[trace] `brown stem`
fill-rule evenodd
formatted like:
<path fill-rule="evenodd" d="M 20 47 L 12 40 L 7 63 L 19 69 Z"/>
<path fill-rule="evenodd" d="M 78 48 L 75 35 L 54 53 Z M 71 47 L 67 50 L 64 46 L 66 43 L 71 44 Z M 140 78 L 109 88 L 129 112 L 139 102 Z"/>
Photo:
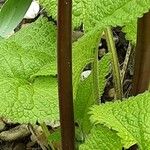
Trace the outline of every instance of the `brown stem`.
<path fill-rule="evenodd" d="M 143 92 L 149 88 L 150 76 L 150 11 L 143 16 L 143 17 L 138 20 L 138 24 L 137 39 L 137 44 L 135 54 L 135 68 L 133 82 L 133 95 L 136 95 Z"/>
<path fill-rule="evenodd" d="M 72 1 L 70 0 L 58 0 L 58 41 L 57 45 L 58 65 L 58 77 L 59 91 L 58 89 L 59 94 L 60 118 L 61 125 L 62 145 L 62 149 L 65 150 L 73 150 L 75 149 L 74 138 L 75 133 L 74 124 L 73 104 L 73 100 L 72 83 Z"/>

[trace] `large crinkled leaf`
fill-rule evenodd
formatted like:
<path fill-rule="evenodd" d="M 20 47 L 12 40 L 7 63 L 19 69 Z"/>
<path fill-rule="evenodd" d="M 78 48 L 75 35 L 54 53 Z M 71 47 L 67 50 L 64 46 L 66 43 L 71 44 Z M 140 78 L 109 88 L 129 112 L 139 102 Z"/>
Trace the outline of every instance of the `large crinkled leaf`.
<path fill-rule="evenodd" d="M 102 29 L 99 29 L 95 28 L 90 32 L 81 37 L 77 42 L 74 42 L 73 47 L 73 76 L 74 94 L 74 98 L 76 95 L 77 87 L 79 82 L 81 79 L 81 74 L 83 70 L 86 66 L 88 64 L 93 62 L 94 60 L 95 51 L 99 50 L 98 49 L 98 43 L 100 39 L 100 37 L 102 33 Z"/>
<path fill-rule="evenodd" d="M 58 120 L 58 109 L 57 86 L 57 80 L 54 76 L 54 71 L 51 72 L 51 66 L 54 66 L 55 64 L 53 57 L 54 57 L 56 46 L 55 48 L 56 40 L 56 32 L 55 27 L 51 24 L 44 18 L 40 18 L 37 22 L 32 24 L 18 32 L 18 33 L 7 40 L 3 40 L 0 44 L 0 87 L 0 105 L 1 103 L 0 112 L 0 116 L 3 116 L 17 122 L 30 122 L 34 123 L 38 120 L 39 122 L 46 121 L 50 121 Z M 44 66 L 50 67 L 45 69 L 45 73 L 39 73 Z"/>
<path fill-rule="evenodd" d="M 96 124 L 100 123 L 112 128 L 117 131 L 122 140 L 122 142 L 126 148 L 130 147 L 131 146 L 136 143 L 137 143 L 140 149 L 143 150 L 150 150 L 150 108 L 150 95 L 149 91 L 139 95 L 135 97 L 131 97 L 127 100 L 122 101 L 124 102 L 107 103 L 103 105 L 98 106 L 94 106 L 91 110 L 90 115 L 91 113 L 91 121 Z"/>
<path fill-rule="evenodd" d="M 72 12 L 73 18 L 73 23 L 74 27 L 77 27 L 81 25 L 81 23 L 83 23 L 86 17 L 87 10 L 86 8 L 88 7 L 86 6 L 91 4 L 91 0 L 73 0 L 73 8 Z M 50 16 L 52 16 L 55 20 L 57 17 L 57 0 L 40 0 L 40 2 L 42 5 L 46 10 Z"/>
<path fill-rule="evenodd" d="M 90 28 L 97 25 L 100 26 L 106 26 L 110 25 L 114 26 L 119 25 L 121 26 L 125 24 L 130 22 L 130 21 L 134 20 L 138 17 L 141 17 L 146 11 L 147 13 L 150 8 L 150 0 L 102 0 L 77 0 L 73 0 L 73 22 L 74 26 L 80 25 L 83 22 L 85 26 L 85 28 L 89 30 L 89 28 Z M 57 8 L 57 1 L 55 0 L 40 0 L 42 5 L 44 6 L 49 13 L 49 15 L 54 16 L 52 17 L 56 18 Z"/>
<path fill-rule="evenodd" d="M 96 0 L 92 0 L 90 7 L 88 4 L 88 10 L 87 17 L 85 21 L 85 26 L 86 24 L 87 28 L 91 26 L 91 27 L 97 25 L 102 26 L 106 26 L 110 25 L 114 26 L 118 25 L 121 26 L 131 21 L 136 19 L 137 17 L 141 17 L 143 14 L 144 13 L 149 11 L 150 5 L 150 0 L 116 0 L 102 0 L 98 1 Z"/>
<path fill-rule="evenodd" d="M 83 143 L 80 147 L 80 150 L 121 150 L 122 148 L 121 140 L 120 139 L 117 135 L 115 131 L 113 131 L 108 128 L 101 125 L 97 125 L 92 128 L 91 132 L 87 138 L 87 139 L 84 144 Z"/>
<path fill-rule="evenodd" d="M 142 13 L 148 12 L 150 7 L 150 0 L 142 0 L 144 1 L 138 0 L 116 0 L 101 0 L 99 1 L 96 0 L 92 1 L 91 6 L 89 6 L 90 10 L 96 10 L 94 11 L 87 11 L 89 12 L 87 17 L 86 24 L 89 26 L 99 24 L 99 23 L 105 25 L 121 25 L 121 26 L 133 20 L 135 20 L 135 18 L 140 17 L 144 14 Z"/>
<path fill-rule="evenodd" d="M 22 53 L 26 54 L 26 52 L 31 53 L 36 51 L 36 53 L 37 57 L 39 52 L 40 53 L 42 58 L 42 55 L 45 55 L 49 57 L 48 60 L 49 58 L 48 62 L 43 60 L 43 64 L 44 63 L 34 74 L 35 75 L 56 75 L 57 71 L 56 64 L 56 28 L 53 24 L 49 23 L 47 19 L 45 18 L 39 18 L 36 22 L 22 29 L 21 32 L 18 32 L 8 40 L 11 42 L 14 42 L 21 46 L 24 49 Z M 42 62 L 42 59 L 41 60 Z"/>
<path fill-rule="evenodd" d="M 13 121 L 23 123 L 34 123 L 37 121 L 41 122 L 46 121 L 53 122 L 54 120 L 58 120 L 58 116 L 57 87 L 57 83 L 56 79 L 50 76 L 40 76 L 42 77 L 37 77 L 33 82 L 29 82 L 26 80 L 8 77 L 0 77 L 0 87 L 1 85 L 0 95 L 1 101 L 0 116 L 6 117 L 12 120 Z"/>
<path fill-rule="evenodd" d="M 126 39 L 130 41 L 135 45 L 136 44 L 137 32 L 137 20 L 133 20 L 135 21 L 132 21 L 126 24 L 123 28 L 123 32 L 126 33 Z"/>

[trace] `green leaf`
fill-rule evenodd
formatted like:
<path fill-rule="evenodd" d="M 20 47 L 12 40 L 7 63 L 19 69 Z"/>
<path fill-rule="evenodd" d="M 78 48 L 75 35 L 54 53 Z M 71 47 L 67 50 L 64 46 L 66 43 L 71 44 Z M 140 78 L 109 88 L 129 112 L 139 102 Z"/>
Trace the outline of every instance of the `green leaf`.
<path fill-rule="evenodd" d="M 44 8 L 48 13 L 49 16 L 51 16 L 56 19 L 57 15 L 57 0 L 41 0 L 39 1 Z"/>
<path fill-rule="evenodd" d="M 53 58 L 55 52 L 56 36 L 56 29 L 52 24 L 48 23 L 47 19 L 41 18 L 34 23 L 23 29 L 9 39 L 2 42 L 0 42 L 0 86 L 1 84 L 0 93 L 0 99 L 1 97 L 0 106 L 0 115 L 8 118 L 15 122 L 26 123 L 30 122 L 34 123 L 38 120 L 39 122 L 48 121 L 54 121 L 59 119 L 58 107 L 57 86 L 57 79 L 53 76 L 53 72 L 48 71 L 43 74 L 38 73 L 45 65 L 50 67 L 55 65 Z"/>
<path fill-rule="evenodd" d="M 98 49 L 97 47 L 102 31 L 103 30 L 95 29 L 94 30 L 81 37 L 78 41 L 73 44 L 73 85 L 75 104 L 75 117 L 80 125 L 81 128 L 85 128 L 84 131 L 85 132 L 87 133 L 89 129 L 89 116 L 87 113 L 89 106 L 90 106 L 94 103 L 95 103 L 93 99 L 94 97 L 91 89 L 89 89 L 93 87 L 93 76 L 89 77 L 87 80 L 83 81 L 81 81 L 81 74 L 88 63 L 93 63 L 94 59 L 95 51 L 99 50 Z M 81 111 L 83 111 L 83 107 L 86 102 L 86 108 L 84 108 L 84 113 Z M 89 98 L 87 102 L 87 97 Z M 87 95 L 88 92 L 88 97 Z M 90 94 L 91 92 L 91 96 Z M 76 97 L 77 95 L 77 99 Z"/>
<path fill-rule="evenodd" d="M 26 12 L 32 1 L 33 0 L 7 0 L 3 6 L 0 11 L 0 36 L 4 37 L 8 35 L 10 32 L 14 30 L 21 21 L 23 18 Z"/>
<path fill-rule="evenodd" d="M 80 127 L 84 134 L 87 134 L 91 128 L 89 120 L 89 116 L 87 112 L 89 111 L 89 107 L 96 103 L 97 101 L 95 98 L 93 88 L 94 90 L 94 86 L 95 86 L 93 82 L 94 76 L 92 72 L 91 74 L 88 78 L 83 81 L 81 81 L 81 74 L 87 64 L 95 62 L 94 61 L 95 55 L 95 51 L 99 51 L 97 47 L 102 31 L 98 29 L 94 29 L 93 31 L 88 33 L 81 38 L 76 42 L 73 45 L 73 78 L 75 106 L 75 116 L 76 120 L 79 124 Z M 103 80 L 105 80 L 104 78 L 100 77 L 100 83 L 103 82 L 101 83 L 105 84 Z M 104 66 L 102 70 L 103 71 L 105 70 L 108 74 L 107 70 L 107 68 L 108 67 Z M 106 67 L 106 71 L 104 68 L 104 67 Z M 105 60 L 104 58 L 103 61 Z M 107 58 L 106 61 L 107 63 Z M 93 68 L 92 71 L 93 72 Z"/>
<path fill-rule="evenodd" d="M 125 148 L 128 148 L 133 145 L 137 143 L 138 144 L 140 149 L 143 150 L 149 150 L 150 148 L 150 108 L 150 95 L 149 91 L 139 95 L 135 97 L 131 97 L 127 100 L 121 101 L 123 102 L 108 103 L 98 106 L 94 106 L 91 110 L 90 115 L 91 113 L 91 121 L 96 124 L 103 124 L 107 126 L 112 128 L 118 132 L 118 134 L 121 138 Z"/>
<path fill-rule="evenodd" d="M 20 46 L 24 49 L 22 53 L 22 55 L 26 55 L 26 53 L 32 53 L 32 50 L 34 54 L 36 52 L 37 57 L 39 57 L 38 54 L 39 52 L 42 58 L 42 55 L 44 55 L 48 56 L 46 62 L 45 59 L 41 60 L 43 63 L 43 64 L 37 71 L 32 74 L 32 76 L 45 75 L 54 75 L 54 77 L 57 73 L 56 56 L 56 28 L 51 22 L 50 24 L 46 18 L 39 18 L 35 23 L 31 24 L 28 26 L 21 29 L 21 32 L 17 32 L 14 36 L 10 37 L 8 41 L 17 43 Z M 32 55 L 29 56 L 32 57 Z M 36 63 L 35 61 L 34 63 Z"/>
<path fill-rule="evenodd" d="M 61 140 L 61 133 L 60 129 L 58 129 L 51 134 L 50 135 L 48 138 L 49 142 L 60 142 Z"/>
<path fill-rule="evenodd" d="M 95 86 L 93 81 L 94 79 L 93 69 L 90 71 L 92 71 L 88 78 L 87 78 L 82 81 L 80 81 L 78 86 L 75 103 L 75 116 L 76 120 L 78 123 L 84 134 L 88 134 L 91 128 L 91 124 L 89 118 L 89 113 L 88 115 L 89 109 L 92 105 L 97 103 L 97 100 L 95 99 L 94 92 L 94 86 Z M 99 81 L 100 97 L 101 97 L 104 91 L 105 86 L 106 82 L 106 80 L 105 78 L 108 73 L 110 70 L 110 54 L 106 54 L 100 61 L 98 64 L 100 65 L 98 66 L 99 72 Z"/>
<path fill-rule="evenodd" d="M 128 23 L 133 20 L 137 19 L 137 17 L 141 17 L 144 13 L 148 12 L 150 8 L 150 0 L 106 0 L 98 0 L 100 1 L 95 0 L 91 1 L 92 0 L 73 0 L 73 24 L 75 27 L 81 25 L 79 24 L 84 23 L 86 31 L 91 29 L 95 26 L 103 27 L 108 26 L 114 26 L 118 25 L 122 26 Z M 57 9 L 57 1 L 55 0 L 40 0 L 41 4 L 45 7 L 47 12 L 56 19 Z"/>
<path fill-rule="evenodd" d="M 81 37 L 78 41 L 73 44 L 73 74 L 74 96 L 76 96 L 77 87 L 79 82 L 80 82 L 81 78 L 81 74 L 83 70 L 86 66 L 88 64 L 93 62 L 94 60 L 95 51 L 99 50 L 98 49 L 98 46 L 97 46 L 100 39 L 100 37 L 102 33 L 102 29 L 100 27 L 99 29 L 95 28 L 90 32 Z"/>
<path fill-rule="evenodd" d="M 88 5 L 88 11 L 87 16 L 85 21 L 85 25 L 88 27 L 92 27 L 97 25 L 102 26 L 114 26 L 118 25 L 121 26 L 131 21 L 136 19 L 137 17 L 141 17 L 143 14 L 144 13 L 148 12 L 150 7 L 150 0 L 143 1 L 139 0 L 116 0 L 105 1 L 105 0 L 100 1 L 95 0 L 91 1 L 91 5 Z"/>
<path fill-rule="evenodd" d="M 98 66 L 99 70 L 99 91 L 100 89 L 99 94 L 100 92 L 99 96 L 100 94 L 100 98 L 103 94 L 107 79 L 106 81 L 106 77 L 110 71 L 111 68 L 110 53 L 107 54 L 105 54 L 99 62 L 99 68 Z"/>
<path fill-rule="evenodd" d="M 84 144 L 83 143 L 80 147 L 80 150 L 121 150 L 122 148 L 121 140 L 120 139 L 117 135 L 115 131 L 113 131 L 108 128 L 101 125 L 97 125 L 93 127 L 90 134 L 87 138 L 87 139 Z"/>
<path fill-rule="evenodd" d="M 133 20 L 135 21 L 132 21 L 128 23 L 123 27 L 122 31 L 125 33 L 126 33 L 126 39 L 130 41 L 135 45 L 136 44 L 137 32 L 137 20 Z"/>
<path fill-rule="evenodd" d="M 93 82 L 93 73 L 91 73 L 89 77 L 86 79 L 80 82 L 78 86 L 77 94 L 74 106 L 75 108 L 75 119 L 77 123 L 78 121 L 79 126 L 84 134 L 88 134 L 91 128 L 91 124 L 89 119 L 90 115 L 88 114 L 89 110 L 89 109 L 92 105 L 96 103 L 96 100 L 94 99 Z"/>
<path fill-rule="evenodd" d="M 85 16 L 87 12 L 87 8 L 86 10 L 88 4 L 90 5 L 91 2 L 90 1 L 80 0 L 81 1 L 77 0 L 74 0 L 73 3 L 73 8 L 72 12 L 73 18 L 73 26 L 76 27 L 80 26 L 81 24 L 82 23 L 83 23 Z M 53 17 L 55 20 L 57 17 L 57 0 L 40 0 L 41 5 L 43 6 L 48 13 L 48 15 Z"/>

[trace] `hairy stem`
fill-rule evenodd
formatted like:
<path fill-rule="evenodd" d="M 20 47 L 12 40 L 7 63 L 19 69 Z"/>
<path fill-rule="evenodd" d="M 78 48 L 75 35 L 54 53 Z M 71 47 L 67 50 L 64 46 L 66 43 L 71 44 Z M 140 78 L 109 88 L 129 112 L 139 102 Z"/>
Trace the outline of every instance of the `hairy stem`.
<path fill-rule="evenodd" d="M 106 39 L 109 51 L 111 52 L 112 58 L 111 56 L 112 68 L 113 72 L 114 84 L 116 93 L 116 97 L 114 98 L 119 99 L 121 100 L 122 98 L 122 87 L 120 73 L 119 63 L 116 49 L 115 44 L 113 39 L 113 35 L 110 27 L 107 27 L 105 31 Z"/>

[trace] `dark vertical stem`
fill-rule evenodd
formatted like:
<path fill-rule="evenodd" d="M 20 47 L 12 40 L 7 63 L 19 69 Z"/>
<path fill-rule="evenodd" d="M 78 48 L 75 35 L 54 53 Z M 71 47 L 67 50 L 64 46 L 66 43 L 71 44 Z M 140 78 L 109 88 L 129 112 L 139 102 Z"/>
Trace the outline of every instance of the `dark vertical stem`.
<path fill-rule="evenodd" d="M 61 127 L 62 143 L 62 149 L 65 150 L 74 150 L 75 145 L 74 144 L 74 137 L 75 133 L 74 124 L 73 103 L 72 81 L 72 1 L 70 0 L 58 0 L 58 41 L 57 45 L 58 65 L 58 72 L 59 92 L 59 96 L 60 116 Z"/>
<path fill-rule="evenodd" d="M 133 87 L 132 94 L 135 95 L 136 95 L 143 92 L 149 88 L 150 76 L 150 12 L 149 12 L 145 14 L 144 15 L 142 18 L 138 19 L 137 37 L 137 43 L 135 51 L 135 67 L 133 81 Z M 130 150 L 137 150 L 137 145 L 135 145 L 131 147 Z"/>
<path fill-rule="evenodd" d="M 141 93 L 143 92 L 149 88 L 150 76 L 150 11 L 143 16 L 143 17 L 138 20 L 138 24 L 137 39 L 137 44 L 135 54 L 135 68 L 133 82 L 133 95 L 138 95 L 136 94 Z"/>

